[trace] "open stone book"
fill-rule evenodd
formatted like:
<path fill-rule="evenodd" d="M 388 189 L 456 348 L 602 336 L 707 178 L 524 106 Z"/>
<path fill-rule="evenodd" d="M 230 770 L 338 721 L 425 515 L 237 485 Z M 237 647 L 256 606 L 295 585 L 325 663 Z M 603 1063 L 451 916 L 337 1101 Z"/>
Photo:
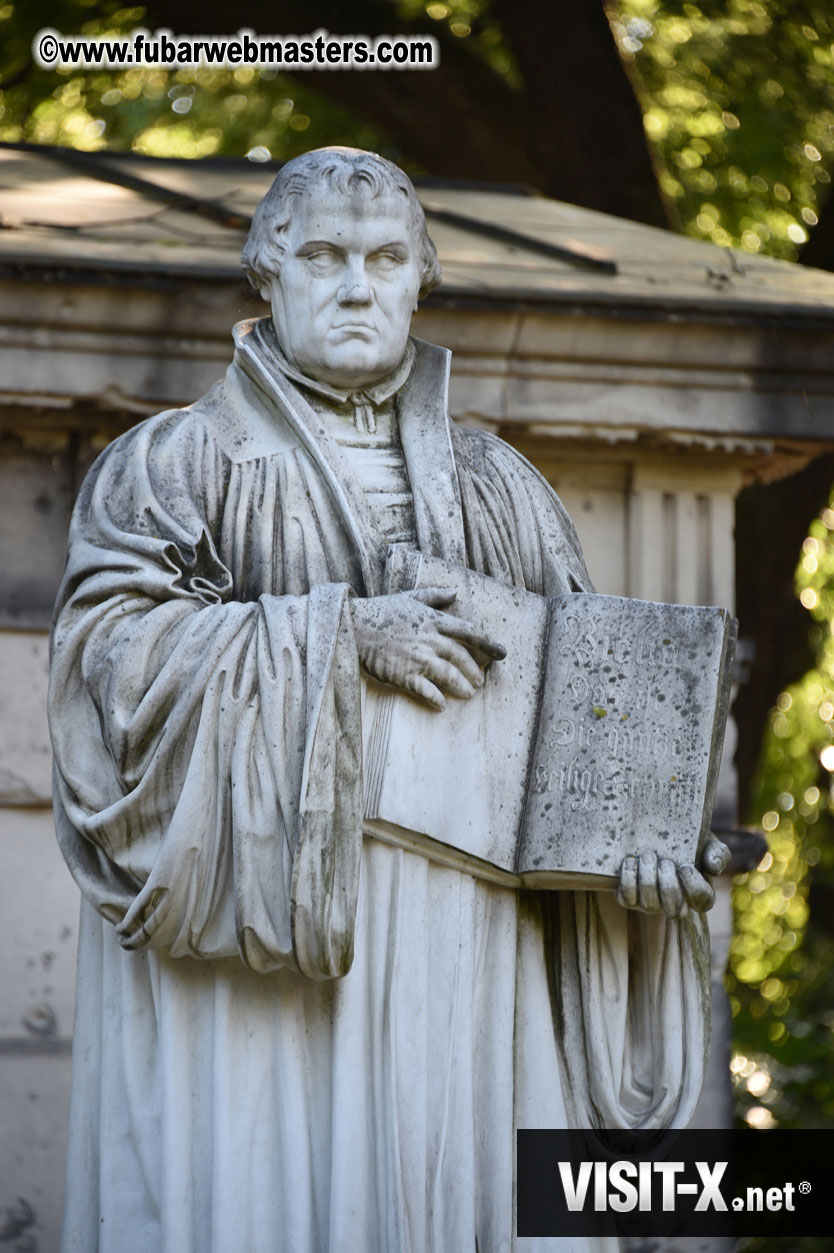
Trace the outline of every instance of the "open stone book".
<path fill-rule="evenodd" d="M 662 604 L 596 594 L 572 594 L 546 599 L 456 565 L 397 548 L 389 558 L 388 589 L 392 592 L 431 586 L 454 588 L 458 596 L 448 612 L 472 621 L 507 647 L 507 658 L 488 667 L 484 688 L 468 700 L 450 698 L 440 714 L 371 680 L 363 680 L 363 731 L 366 833 L 501 884 L 542 888 L 602 888 L 615 886 L 623 857 L 649 848 L 679 863 L 694 863 L 709 828 L 729 702 L 737 623 L 725 609 Z"/>

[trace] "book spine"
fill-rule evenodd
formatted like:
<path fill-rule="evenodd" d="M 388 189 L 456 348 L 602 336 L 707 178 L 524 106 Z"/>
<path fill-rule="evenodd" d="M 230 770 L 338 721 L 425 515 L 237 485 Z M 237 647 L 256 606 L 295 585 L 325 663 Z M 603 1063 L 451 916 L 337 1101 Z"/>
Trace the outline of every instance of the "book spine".
<path fill-rule="evenodd" d="M 394 697 L 391 692 L 383 692 L 376 698 L 371 731 L 367 747 L 367 760 L 365 772 L 365 780 L 364 813 L 366 818 L 372 819 L 378 816 L 386 767 Z"/>
<path fill-rule="evenodd" d="M 547 598 L 548 612 L 542 652 L 543 681 L 540 685 L 533 732 L 531 739 L 525 779 L 524 803 L 522 811 L 516 848 L 515 871 L 521 874 L 522 854 L 526 841 L 528 811 L 533 780 L 533 770 L 538 754 L 539 736 L 546 693 L 552 629 L 557 598 Z"/>
<path fill-rule="evenodd" d="M 726 725 L 729 714 L 731 695 L 734 677 L 734 662 L 738 623 L 723 610 L 725 620 L 719 674 L 719 680 L 713 728 L 712 748 L 706 781 L 704 807 L 698 845 L 699 853 L 709 837 L 721 762 Z"/>
<path fill-rule="evenodd" d="M 372 721 L 371 729 L 366 746 L 366 759 L 364 765 L 364 816 L 370 820 L 378 817 L 387 762 L 389 740 L 396 692 L 383 689 L 374 695 L 371 715 Z M 396 547 L 389 550 L 384 579 L 384 594 L 393 594 L 418 587 L 421 562 L 421 553 Z"/>

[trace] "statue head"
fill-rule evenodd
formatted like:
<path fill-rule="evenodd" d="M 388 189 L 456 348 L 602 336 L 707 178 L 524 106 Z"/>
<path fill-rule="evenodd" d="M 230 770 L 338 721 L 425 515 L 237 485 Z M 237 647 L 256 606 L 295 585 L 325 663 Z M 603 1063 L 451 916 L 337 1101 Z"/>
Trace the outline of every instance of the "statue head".
<path fill-rule="evenodd" d="M 405 350 L 412 314 L 419 300 L 435 287 L 442 277 L 434 246 L 427 233 L 424 214 L 410 180 L 395 165 L 374 154 L 343 148 L 325 148 L 308 153 L 284 165 L 256 211 L 241 260 L 252 283 L 271 306 L 278 341 L 291 363 L 312 378 L 349 388 L 368 386 L 396 368 Z"/>

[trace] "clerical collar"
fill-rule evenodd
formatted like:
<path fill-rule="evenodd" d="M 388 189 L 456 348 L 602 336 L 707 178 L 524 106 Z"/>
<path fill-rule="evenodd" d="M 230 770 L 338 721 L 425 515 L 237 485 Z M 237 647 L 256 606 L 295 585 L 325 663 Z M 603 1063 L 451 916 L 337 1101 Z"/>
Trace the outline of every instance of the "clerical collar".
<path fill-rule="evenodd" d="M 414 363 L 415 352 L 412 340 L 408 340 L 402 360 L 393 372 L 369 387 L 362 389 L 344 389 L 306 376 L 289 362 L 279 346 L 271 318 L 263 318 L 256 323 L 253 332 L 260 347 L 273 366 L 277 368 L 293 382 L 337 404 L 352 406 L 354 423 L 358 432 L 372 434 L 376 433 L 376 416 L 374 410 L 395 395 L 407 381 Z"/>

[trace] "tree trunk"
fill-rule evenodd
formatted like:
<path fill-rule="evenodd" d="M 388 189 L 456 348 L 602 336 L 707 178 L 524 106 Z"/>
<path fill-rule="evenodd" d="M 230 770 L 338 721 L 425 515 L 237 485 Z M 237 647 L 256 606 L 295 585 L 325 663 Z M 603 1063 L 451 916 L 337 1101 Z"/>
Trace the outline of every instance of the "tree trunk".
<path fill-rule="evenodd" d="M 660 227 L 668 226 L 669 215 L 662 199 L 644 131 L 641 109 L 615 42 L 602 0 L 554 0 L 549 4 L 532 4 L 517 0 L 496 0 L 496 10 L 508 41 L 519 62 L 536 125 L 534 135 L 542 170 L 540 188 L 554 198 Z"/>
<path fill-rule="evenodd" d="M 812 622 L 794 593 L 794 573 L 810 521 L 827 504 L 834 476 L 834 454 L 824 454 L 798 473 L 777 483 L 747 487 L 739 495 L 736 508 L 737 606 L 741 637 L 752 640 L 756 651 L 749 682 L 740 689 L 734 710 L 739 732 L 739 746 L 735 760 L 738 768 L 740 812 L 745 817 L 767 717 L 781 689 L 803 676 L 815 660 L 807 638 Z"/>
<path fill-rule="evenodd" d="M 830 271 L 834 270 L 834 196 L 830 191 L 820 211 L 819 222 L 812 230 L 808 241 L 800 251 L 799 260 L 801 264 Z"/>

